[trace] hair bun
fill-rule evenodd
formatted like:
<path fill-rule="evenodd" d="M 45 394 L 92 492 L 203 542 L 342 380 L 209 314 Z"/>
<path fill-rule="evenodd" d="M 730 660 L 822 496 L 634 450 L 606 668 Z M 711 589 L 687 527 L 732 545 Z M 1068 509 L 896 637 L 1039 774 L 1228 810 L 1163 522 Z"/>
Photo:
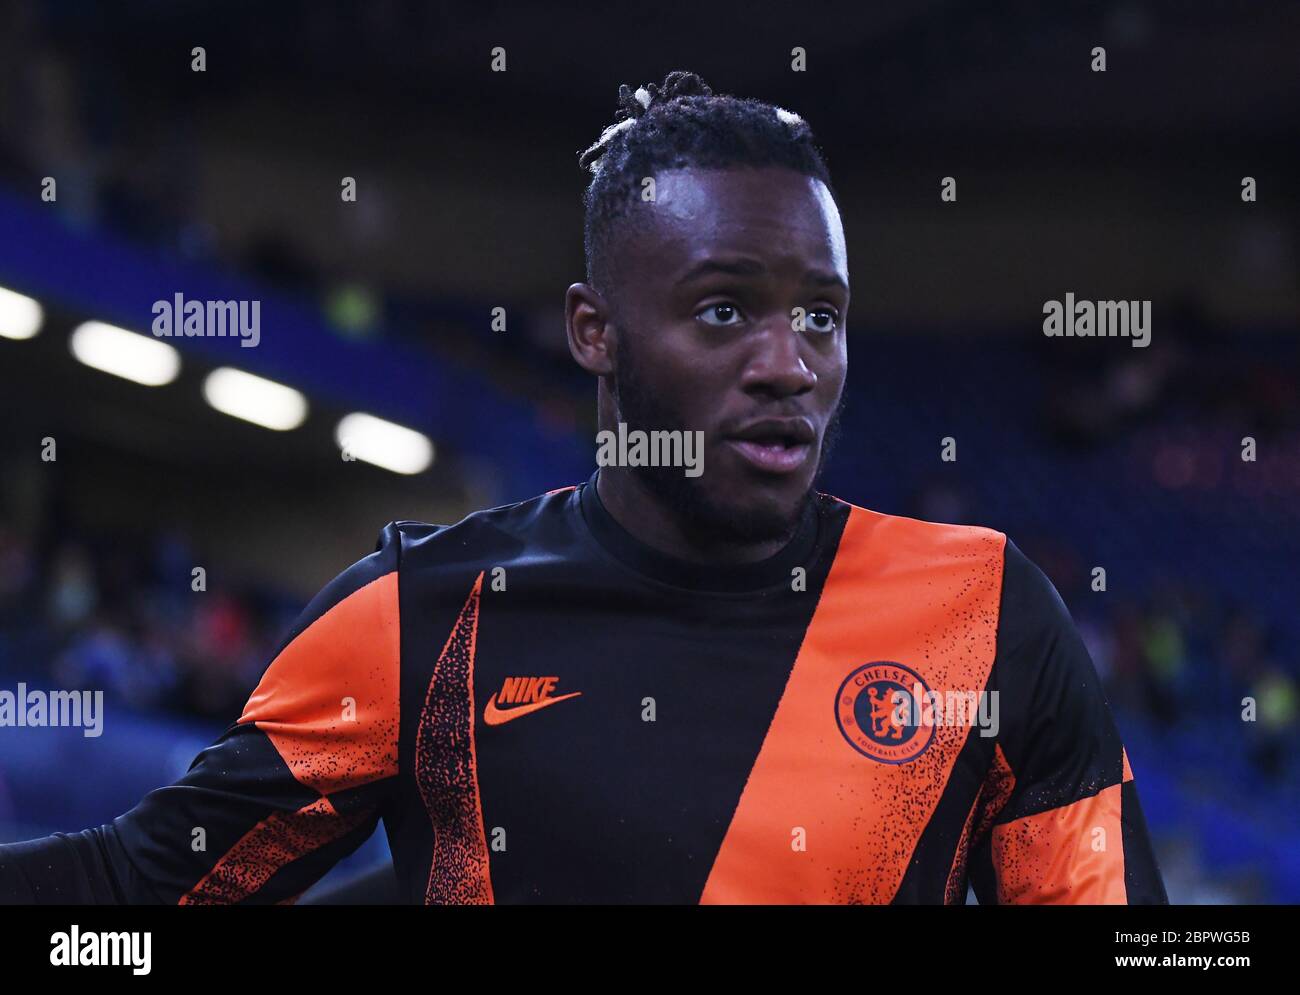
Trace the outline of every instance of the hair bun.
<path fill-rule="evenodd" d="M 703 96 L 708 97 L 714 95 L 710 86 L 699 76 L 695 73 L 687 71 L 672 71 L 665 77 L 659 88 L 661 99 L 665 101 L 687 96 Z"/>
<path fill-rule="evenodd" d="M 713 96 L 713 91 L 697 74 L 687 71 L 673 71 L 666 76 L 660 84 L 650 83 L 633 91 L 626 83 L 619 86 L 619 109 L 615 116 L 616 121 L 639 118 L 649 111 L 651 107 L 685 96 Z"/>
<path fill-rule="evenodd" d="M 686 71 L 673 71 L 668 74 L 660 84 L 650 83 L 633 90 L 628 84 L 620 84 L 618 94 L 619 108 L 615 115 L 615 122 L 604 129 L 599 139 L 579 155 L 579 166 L 594 173 L 599 171 L 601 159 L 610 143 L 616 136 L 630 128 L 653 107 L 686 96 L 713 97 L 713 91 L 697 74 Z"/>

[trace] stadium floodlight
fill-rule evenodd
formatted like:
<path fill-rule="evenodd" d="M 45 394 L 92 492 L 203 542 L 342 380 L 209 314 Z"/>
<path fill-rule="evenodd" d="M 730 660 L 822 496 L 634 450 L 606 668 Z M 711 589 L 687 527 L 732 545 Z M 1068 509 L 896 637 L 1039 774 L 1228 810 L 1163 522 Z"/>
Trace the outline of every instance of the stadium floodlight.
<path fill-rule="evenodd" d="M 43 323 L 44 313 L 40 304 L 34 299 L 0 287 L 0 337 L 16 340 L 30 339 L 38 333 Z"/>
<path fill-rule="evenodd" d="M 282 431 L 291 430 L 301 425 L 306 417 L 308 409 L 306 398 L 297 390 L 264 378 L 231 367 L 222 367 L 212 371 L 206 378 L 202 389 L 205 398 L 212 407 L 221 412 L 271 430 Z"/>
<path fill-rule="evenodd" d="M 399 474 L 417 474 L 428 468 L 434 460 L 434 447 L 432 441 L 421 433 L 365 413 L 351 413 L 341 419 L 336 429 L 335 438 L 346 457 L 353 457 Z"/>
<path fill-rule="evenodd" d="M 181 364 L 178 350 L 159 340 L 99 321 L 88 321 L 78 326 L 72 333 L 69 345 L 74 356 L 87 366 L 148 386 L 160 386 L 172 382 L 178 376 Z"/>

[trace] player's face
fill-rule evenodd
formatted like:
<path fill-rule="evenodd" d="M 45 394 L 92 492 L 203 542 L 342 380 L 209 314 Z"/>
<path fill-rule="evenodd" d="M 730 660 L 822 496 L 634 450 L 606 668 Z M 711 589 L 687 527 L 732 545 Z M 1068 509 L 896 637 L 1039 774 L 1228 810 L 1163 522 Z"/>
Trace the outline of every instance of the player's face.
<path fill-rule="evenodd" d="M 616 383 L 620 416 L 631 428 L 701 430 L 704 443 L 703 473 L 695 479 L 661 469 L 644 473 L 648 483 L 702 522 L 752 540 L 769 539 L 788 532 L 813 487 L 844 385 L 847 364 L 845 326 L 849 302 L 847 259 L 841 220 L 833 199 L 822 182 L 785 168 L 710 170 L 682 169 L 657 175 L 655 203 L 638 205 L 646 226 L 631 232 L 623 243 L 619 302 L 626 324 L 618 341 Z"/>

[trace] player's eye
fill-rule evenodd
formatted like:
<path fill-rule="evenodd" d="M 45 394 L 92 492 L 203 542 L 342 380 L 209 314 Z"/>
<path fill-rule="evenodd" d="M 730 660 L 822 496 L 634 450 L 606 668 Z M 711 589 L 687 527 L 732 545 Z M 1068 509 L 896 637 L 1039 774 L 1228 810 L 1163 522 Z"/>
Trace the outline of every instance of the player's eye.
<path fill-rule="evenodd" d="M 730 327 L 738 323 L 742 318 L 741 312 L 735 305 L 723 302 L 709 305 L 697 313 L 696 317 L 708 324 L 717 327 Z"/>
<path fill-rule="evenodd" d="M 827 308 L 819 308 L 808 312 L 805 321 L 805 326 L 808 330 L 822 334 L 826 334 L 834 332 L 839 322 L 839 315 L 837 311 Z"/>

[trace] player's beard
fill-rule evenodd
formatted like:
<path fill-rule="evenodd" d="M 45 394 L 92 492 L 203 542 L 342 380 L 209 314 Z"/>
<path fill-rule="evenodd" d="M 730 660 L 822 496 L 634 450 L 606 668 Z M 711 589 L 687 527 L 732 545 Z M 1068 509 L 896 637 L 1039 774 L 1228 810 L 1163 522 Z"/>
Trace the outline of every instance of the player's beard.
<path fill-rule="evenodd" d="M 686 477 L 682 467 L 662 466 L 627 467 L 656 500 L 676 516 L 684 532 L 711 545 L 717 543 L 742 545 L 791 540 L 808 505 L 814 497 L 816 484 L 838 439 L 844 401 L 842 394 L 823 435 L 817 468 L 809 487 L 792 509 L 728 504 L 709 488 L 707 468 L 698 477 Z M 647 387 L 634 350 L 628 347 L 631 336 L 625 335 L 620 342 L 613 386 L 619 416 L 629 431 L 688 431 L 679 413 L 662 403 L 658 395 Z"/>

